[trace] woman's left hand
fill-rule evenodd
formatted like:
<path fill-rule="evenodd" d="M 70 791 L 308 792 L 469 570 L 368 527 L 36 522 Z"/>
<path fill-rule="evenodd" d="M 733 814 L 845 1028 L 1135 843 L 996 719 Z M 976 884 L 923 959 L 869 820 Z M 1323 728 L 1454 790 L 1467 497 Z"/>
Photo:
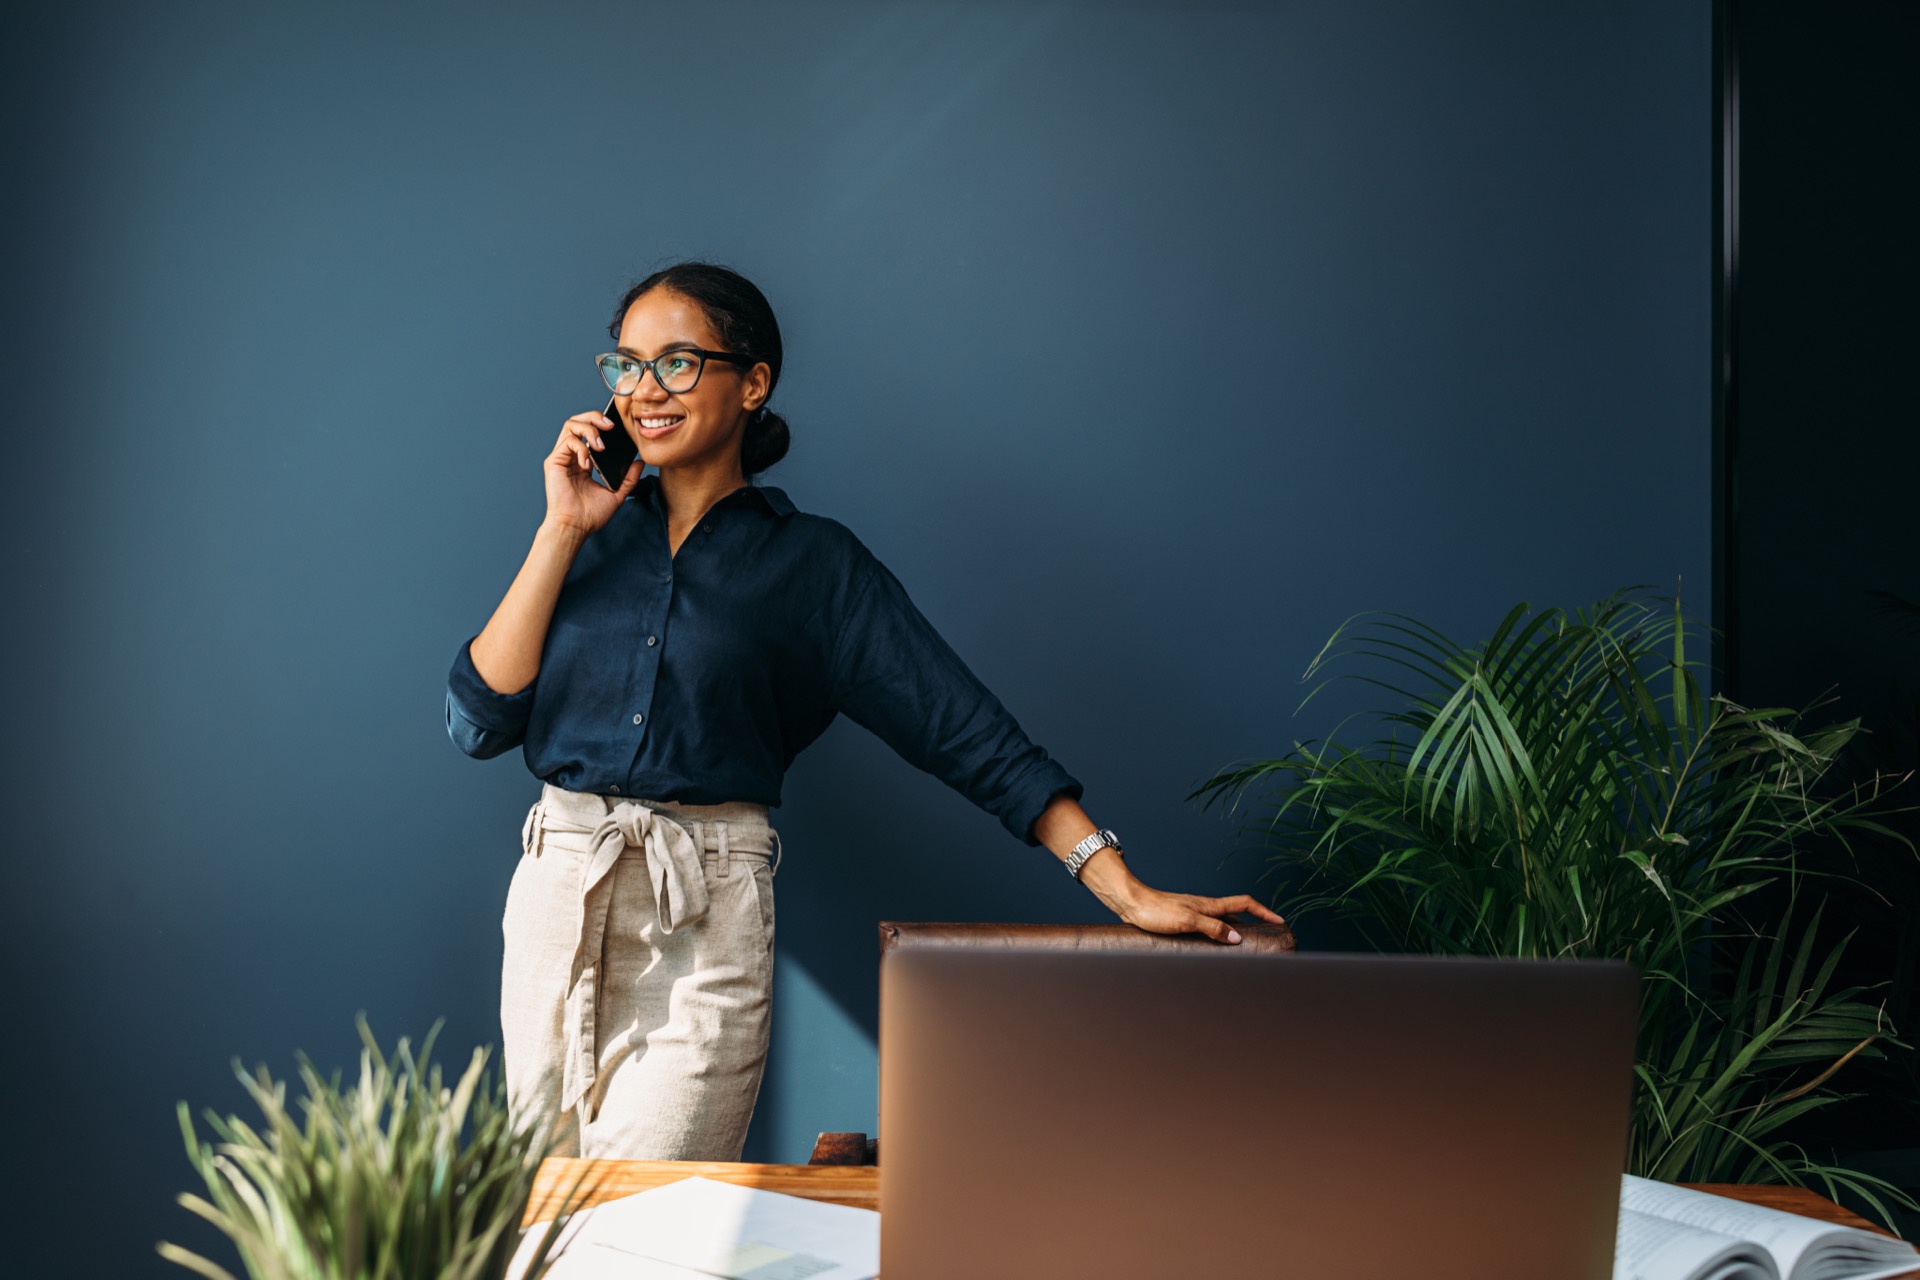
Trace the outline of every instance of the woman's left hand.
<path fill-rule="evenodd" d="M 1231 917 L 1243 913 L 1273 924 L 1286 924 L 1284 918 L 1249 895 L 1215 897 L 1160 891 L 1132 879 L 1131 892 L 1109 898 L 1106 892 L 1095 891 L 1120 918 L 1148 932 L 1171 934 L 1194 932 L 1202 933 L 1221 943 L 1238 943 L 1242 936 L 1232 927 Z"/>
<path fill-rule="evenodd" d="M 1101 848 L 1082 864 L 1079 880 L 1122 920 L 1148 932 L 1165 934 L 1202 933 L 1220 943 L 1236 944 L 1242 937 L 1232 926 L 1231 917 L 1242 913 L 1273 924 L 1285 925 L 1284 918 L 1246 894 L 1220 898 L 1155 890 L 1134 877 L 1118 850 Z M 1078 842 L 1096 828 L 1070 793 L 1056 795 L 1036 820 L 1033 830 L 1036 840 L 1064 861 Z"/>

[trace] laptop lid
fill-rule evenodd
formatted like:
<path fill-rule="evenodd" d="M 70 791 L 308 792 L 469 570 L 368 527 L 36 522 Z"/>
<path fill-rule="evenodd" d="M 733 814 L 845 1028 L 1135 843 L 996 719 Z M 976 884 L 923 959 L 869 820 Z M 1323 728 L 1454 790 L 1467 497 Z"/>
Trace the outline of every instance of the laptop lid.
<path fill-rule="evenodd" d="M 909 1279 L 1262 1275 L 1449 1280 L 1609 1278 L 1628 1129 L 1638 998 L 1638 973 L 1625 963 L 1335 955 L 1233 957 L 930 949 L 891 952 L 882 965 L 880 1067 L 882 1275 Z"/>

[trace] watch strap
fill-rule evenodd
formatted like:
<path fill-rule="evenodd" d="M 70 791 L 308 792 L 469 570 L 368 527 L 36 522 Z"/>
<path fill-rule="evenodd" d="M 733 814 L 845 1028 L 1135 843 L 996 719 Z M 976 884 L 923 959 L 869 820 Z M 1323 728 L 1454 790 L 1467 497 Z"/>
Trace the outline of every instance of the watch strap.
<path fill-rule="evenodd" d="M 1091 856 L 1103 848 L 1113 848 L 1116 853 L 1124 856 L 1117 834 L 1108 829 L 1099 829 L 1081 840 L 1072 850 L 1065 861 L 1066 870 L 1075 880 L 1079 880 L 1082 867 Z"/>

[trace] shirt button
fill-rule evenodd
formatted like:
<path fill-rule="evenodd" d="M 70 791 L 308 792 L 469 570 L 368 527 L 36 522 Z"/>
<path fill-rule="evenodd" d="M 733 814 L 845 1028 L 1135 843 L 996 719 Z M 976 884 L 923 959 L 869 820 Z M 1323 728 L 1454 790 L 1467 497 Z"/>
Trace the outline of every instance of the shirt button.
<path fill-rule="evenodd" d="M 702 532 L 710 534 L 713 530 L 713 526 L 710 522 L 702 525 Z"/>
<path fill-rule="evenodd" d="M 657 636 L 653 635 L 649 635 L 645 642 L 648 647 L 652 647 L 656 645 L 657 641 Z"/>
<path fill-rule="evenodd" d="M 610 793 L 614 794 L 618 794 L 621 789 L 617 784 L 610 787 Z"/>
<path fill-rule="evenodd" d="M 635 725 L 641 725 L 644 719 L 643 714 L 637 713 L 632 717 L 632 723 Z"/>

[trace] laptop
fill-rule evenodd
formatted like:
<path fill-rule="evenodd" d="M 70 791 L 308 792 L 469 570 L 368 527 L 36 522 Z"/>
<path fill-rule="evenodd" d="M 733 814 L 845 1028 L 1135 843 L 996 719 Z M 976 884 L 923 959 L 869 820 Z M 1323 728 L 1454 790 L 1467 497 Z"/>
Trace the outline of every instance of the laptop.
<path fill-rule="evenodd" d="M 1639 977 L 1627 963 L 1320 954 L 1253 957 L 927 948 L 889 952 L 882 964 L 880 1038 L 881 1274 L 891 1280 L 1280 1276 L 1398 1280 L 1605 1280 L 1609 1275 L 1628 1138 Z"/>

